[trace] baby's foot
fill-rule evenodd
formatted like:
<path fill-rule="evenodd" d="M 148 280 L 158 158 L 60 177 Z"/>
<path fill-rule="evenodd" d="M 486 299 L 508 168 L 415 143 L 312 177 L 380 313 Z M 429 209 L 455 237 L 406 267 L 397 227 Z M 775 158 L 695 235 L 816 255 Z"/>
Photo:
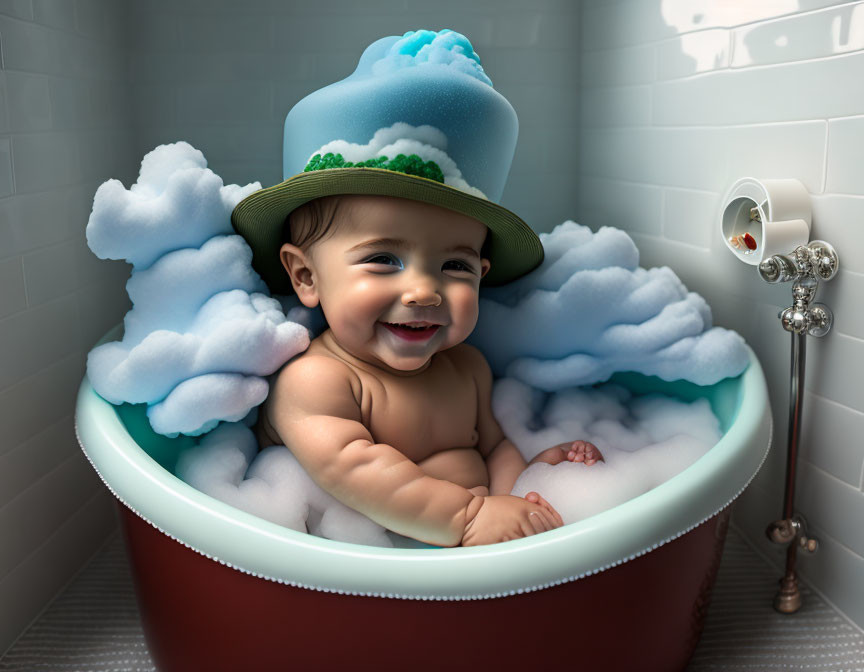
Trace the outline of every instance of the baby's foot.
<path fill-rule="evenodd" d="M 588 441 L 578 440 L 571 443 L 567 453 L 567 460 L 574 462 L 583 462 L 589 467 L 598 461 L 605 461 L 602 454 L 596 446 Z"/>
<path fill-rule="evenodd" d="M 574 462 L 583 462 L 589 467 L 598 461 L 605 461 L 601 453 L 594 444 L 581 440 L 562 443 L 543 451 L 533 458 L 528 464 L 528 466 L 540 462 L 555 465 L 567 460 Z"/>

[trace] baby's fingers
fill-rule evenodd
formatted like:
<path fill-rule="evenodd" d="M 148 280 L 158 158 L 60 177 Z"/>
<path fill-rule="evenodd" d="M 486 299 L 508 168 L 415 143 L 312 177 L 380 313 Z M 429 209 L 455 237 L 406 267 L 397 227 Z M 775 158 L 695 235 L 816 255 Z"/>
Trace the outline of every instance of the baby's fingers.
<path fill-rule="evenodd" d="M 529 519 L 536 533 L 541 533 L 551 529 L 550 524 L 540 512 L 535 512 L 529 513 Z"/>
<path fill-rule="evenodd" d="M 544 513 L 547 515 L 547 519 L 550 519 L 551 529 L 562 526 L 563 525 L 563 521 L 558 513 L 539 493 L 533 491 L 526 494 L 526 499 L 541 506 L 545 509 Z"/>

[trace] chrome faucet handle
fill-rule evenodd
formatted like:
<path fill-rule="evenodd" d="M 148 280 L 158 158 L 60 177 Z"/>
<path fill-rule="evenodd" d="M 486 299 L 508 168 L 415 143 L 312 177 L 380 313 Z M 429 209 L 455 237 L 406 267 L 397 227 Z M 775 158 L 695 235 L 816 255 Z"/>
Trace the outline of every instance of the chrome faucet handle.
<path fill-rule="evenodd" d="M 768 526 L 765 531 L 768 538 L 773 542 L 779 544 L 787 544 L 797 539 L 797 545 L 803 550 L 812 553 L 818 551 L 819 543 L 817 539 L 807 536 L 807 524 L 805 519 L 800 513 L 796 513 L 790 518 L 775 521 Z"/>
<path fill-rule="evenodd" d="M 758 269 L 761 277 L 770 284 L 793 281 L 793 305 L 779 312 L 778 316 L 784 329 L 795 334 L 809 334 L 816 337 L 822 337 L 829 332 L 834 320 L 833 312 L 823 303 L 813 303 L 820 280 L 827 281 L 836 276 L 839 266 L 839 258 L 833 247 L 825 241 L 815 240 L 806 245 L 800 245 L 789 255 L 774 255 L 759 264 Z"/>
<path fill-rule="evenodd" d="M 760 263 L 758 268 L 761 276 L 767 283 L 777 283 L 790 281 L 809 276 L 817 280 L 827 281 L 833 278 L 839 269 L 839 258 L 833 246 L 824 241 L 814 240 L 807 244 L 797 247 L 791 254 L 785 255 L 780 254 L 774 255 Z"/>

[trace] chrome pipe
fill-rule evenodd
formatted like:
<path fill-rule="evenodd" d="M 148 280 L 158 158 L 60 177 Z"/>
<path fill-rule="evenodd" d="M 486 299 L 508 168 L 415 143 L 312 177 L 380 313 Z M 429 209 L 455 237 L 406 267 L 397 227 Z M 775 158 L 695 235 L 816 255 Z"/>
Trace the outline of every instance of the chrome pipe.
<path fill-rule="evenodd" d="M 802 515 L 794 513 L 795 479 L 800 438 L 806 361 L 806 338 L 808 334 L 817 337 L 827 335 L 833 323 L 833 313 L 826 305 L 813 302 L 820 280 L 830 280 L 836 275 L 839 262 L 836 252 L 830 245 L 822 241 L 813 241 L 807 245 L 797 247 L 791 255 L 776 255 L 758 265 L 760 274 L 765 281 L 771 283 L 793 281 L 793 305 L 779 313 L 781 324 L 791 335 L 790 395 L 786 474 L 782 519 L 772 522 L 766 530 L 766 534 L 774 543 L 787 544 L 785 575 L 779 580 L 780 588 L 774 599 L 774 608 L 781 613 L 795 613 L 802 606 L 796 568 L 796 553 L 799 546 L 806 552 L 815 552 L 818 548 L 818 541 L 807 536 L 806 523 Z"/>

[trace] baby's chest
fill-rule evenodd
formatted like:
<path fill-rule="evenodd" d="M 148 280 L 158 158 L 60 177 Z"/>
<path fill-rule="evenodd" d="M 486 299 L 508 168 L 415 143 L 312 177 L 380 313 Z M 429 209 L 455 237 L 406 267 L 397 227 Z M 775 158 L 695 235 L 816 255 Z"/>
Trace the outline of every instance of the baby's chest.
<path fill-rule="evenodd" d="M 393 445 L 415 463 L 445 449 L 476 447 L 479 437 L 477 430 L 477 393 L 471 376 L 454 375 L 449 377 L 436 377 L 425 381 L 415 380 L 364 384 L 364 398 L 361 406 L 365 424 L 376 442 Z"/>

